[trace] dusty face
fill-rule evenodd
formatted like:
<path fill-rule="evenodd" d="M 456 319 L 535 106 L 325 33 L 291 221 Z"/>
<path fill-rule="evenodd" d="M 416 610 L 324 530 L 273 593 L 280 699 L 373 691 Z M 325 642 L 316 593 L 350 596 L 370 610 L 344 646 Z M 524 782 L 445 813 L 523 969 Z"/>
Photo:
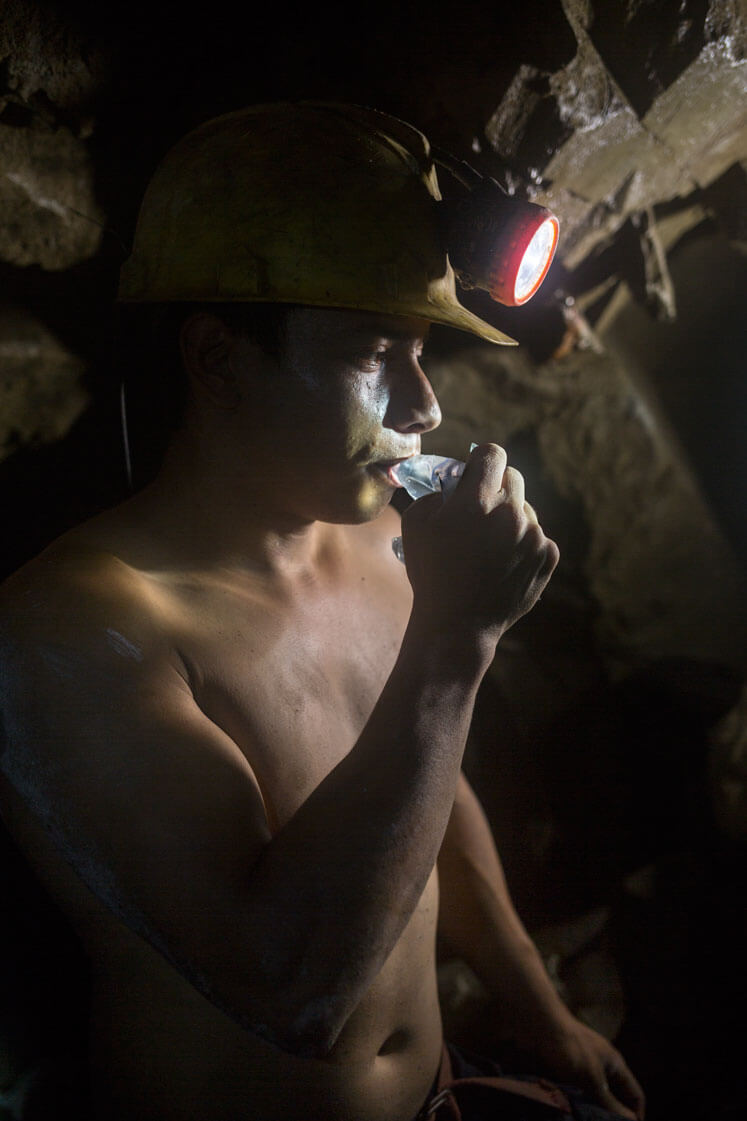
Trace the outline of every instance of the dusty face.
<path fill-rule="evenodd" d="M 421 435 L 440 424 L 441 414 L 433 391 L 419 363 L 428 326 L 425 321 L 351 311 L 303 308 L 290 314 L 286 339 L 279 363 L 254 376 L 247 397 L 247 420 L 262 448 L 268 470 L 266 486 L 281 499 L 289 512 L 316 520 L 355 523 L 373 518 L 388 504 L 395 486 L 389 470 L 396 461 L 419 452 Z M 241 367 L 242 344 L 239 340 L 235 357 Z"/>

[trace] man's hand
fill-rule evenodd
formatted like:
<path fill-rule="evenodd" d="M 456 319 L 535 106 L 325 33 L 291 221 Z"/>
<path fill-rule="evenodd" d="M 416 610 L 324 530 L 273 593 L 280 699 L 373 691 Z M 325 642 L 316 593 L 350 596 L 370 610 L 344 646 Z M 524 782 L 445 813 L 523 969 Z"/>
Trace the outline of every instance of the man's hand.
<path fill-rule="evenodd" d="M 403 516 L 403 535 L 408 575 L 413 586 L 415 610 L 422 609 L 432 618 L 443 618 L 444 625 L 469 629 L 496 642 L 511 625 L 534 606 L 560 557 L 555 543 L 545 537 L 532 508 L 525 501 L 522 474 L 507 465 L 506 451 L 492 443 L 475 448 L 454 491 L 447 499 L 439 495 L 428 496 L 414 503 Z"/>
<path fill-rule="evenodd" d="M 446 944 L 472 968 L 495 1000 L 495 1042 L 512 1043 L 519 1051 L 525 1067 L 579 1088 L 606 1108 L 627 1118 L 643 1118 L 644 1094 L 619 1052 L 604 1038 L 575 1018 L 564 1004 L 546 970 L 541 957 L 513 906 L 487 819 L 467 780 L 462 774 L 438 863 L 441 888 L 439 931 Z"/>
<path fill-rule="evenodd" d="M 645 1114 L 645 1097 L 641 1087 L 616 1048 L 600 1034 L 568 1013 L 558 1023 L 535 1034 L 531 1042 L 531 1052 L 544 1073 L 559 1081 L 579 1088 L 605 1108 L 624 1117 L 641 1120 Z"/>

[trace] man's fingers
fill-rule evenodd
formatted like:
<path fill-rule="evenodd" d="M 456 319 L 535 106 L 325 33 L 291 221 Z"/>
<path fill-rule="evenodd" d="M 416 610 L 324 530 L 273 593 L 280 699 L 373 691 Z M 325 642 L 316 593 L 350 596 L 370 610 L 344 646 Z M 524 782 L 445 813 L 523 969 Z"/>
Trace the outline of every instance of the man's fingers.
<path fill-rule="evenodd" d="M 645 1114 L 645 1096 L 641 1087 L 625 1063 L 621 1055 L 612 1063 L 608 1063 L 604 1071 L 594 1081 L 594 1093 L 599 1103 L 612 1112 L 635 1121 L 643 1121 Z"/>
<path fill-rule="evenodd" d="M 408 524 L 412 526 L 428 520 L 442 505 L 442 495 L 435 493 L 425 495 L 413 502 L 407 507 L 402 515 L 402 524 L 404 528 Z"/>
<path fill-rule="evenodd" d="M 554 570 L 558 563 L 560 558 L 560 551 L 556 543 L 551 538 L 545 538 L 544 553 L 544 559 L 539 574 L 543 579 L 548 579 Z"/>
<path fill-rule="evenodd" d="M 521 472 L 507 465 L 506 451 L 497 444 L 484 444 L 475 448 L 465 466 L 462 478 L 466 489 L 476 485 L 478 502 L 484 510 L 490 510 L 504 503 L 511 503 L 518 511 L 522 511 L 529 525 L 539 525 L 535 510 L 525 499 L 525 482 Z"/>
<path fill-rule="evenodd" d="M 606 1085 L 600 1088 L 597 1095 L 600 1103 L 608 1110 L 612 1113 L 630 1119 L 630 1121 L 637 1121 L 635 1112 L 629 1108 L 612 1094 L 609 1089 Z"/>
<path fill-rule="evenodd" d="M 512 501 L 520 509 L 524 507 L 526 513 L 525 492 L 525 486 L 523 477 L 520 472 L 508 465 L 505 470 L 502 481 L 502 486 L 505 493 L 506 501 Z"/>
<path fill-rule="evenodd" d="M 507 459 L 505 450 L 496 444 L 482 444 L 475 448 L 467 461 L 458 489 L 464 491 L 474 489 L 479 504 L 483 510 L 488 511 L 494 508 L 503 487 L 504 474 L 506 473 Z"/>
<path fill-rule="evenodd" d="M 557 565 L 560 554 L 556 543 L 551 539 L 546 537 L 539 523 L 535 519 L 527 526 L 519 546 L 527 556 L 535 555 L 539 561 L 539 566 L 536 574 L 548 577 Z"/>
<path fill-rule="evenodd" d="M 640 1121 L 645 1117 L 645 1093 L 621 1055 L 618 1062 L 607 1070 L 607 1077 L 610 1090 L 633 1111 L 633 1115 Z"/>

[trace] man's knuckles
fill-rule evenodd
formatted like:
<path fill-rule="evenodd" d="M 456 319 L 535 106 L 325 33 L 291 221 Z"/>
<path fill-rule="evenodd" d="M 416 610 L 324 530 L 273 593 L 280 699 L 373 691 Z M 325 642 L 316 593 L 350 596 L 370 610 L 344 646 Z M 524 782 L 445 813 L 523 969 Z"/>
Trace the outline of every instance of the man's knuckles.
<path fill-rule="evenodd" d="M 559 551 L 555 542 L 545 536 L 532 507 L 524 501 L 523 478 L 519 472 L 509 468 L 502 471 L 499 478 L 509 485 L 497 492 L 498 500 L 486 493 L 485 478 L 474 479 L 463 490 L 458 489 L 446 500 L 439 494 L 428 495 L 412 504 L 403 515 L 403 535 L 406 552 L 409 540 L 419 553 L 423 548 L 436 551 L 441 565 L 455 548 L 462 561 L 469 557 L 479 568 L 481 555 L 495 577 L 495 563 L 510 570 L 516 565 L 532 573 L 532 579 L 544 585 L 558 563 Z M 496 445 L 483 445 L 472 454 L 481 453 L 483 460 L 492 460 L 494 465 L 505 462 L 505 451 Z"/>
<path fill-rule="evenodd" d="M 538 556 L 541 555 L 544 559 L 545 548 L 548 540 L 538 523 L 529 523 L 526 527 L 522 539 L 522 544 L 525 551 Z"/>
<path fill-rule="evenodd" d="M 517 543 L 525 537 L 531 526 L 526 517 L 522 504 L 514 500 L 507 499 L 496 506 L 493 512 L 494 520 L 508 539 L 513 538 Z"/>
<path fill-rule="evenodd" d="M 524 512 L 526 516 L 529 521 L 535 524 L 539 524 L 538 519 L 536 512 L 531 504 L 525 501 L 524 504 Z"/>
<path fill-rule="evenodd" d="M 468 465 L 476 465 L 484 462 L 493 467 L 501 465 L 501 476 L 507 465 L 507 454 L 504 448 L 496 443 L 486 442 L 478 445 L 473 449 L 467 462 Z"/>
<path fill-rule="evenodd" d="M 493 516 L 496 522 L 500 523 L 503 530 L 509 537 L 513 536 L 517 543 L 521 542 L 523 548 L 538 549 L 548 541 L 533 509 L 530 505 L 517 497 L 516 499 L 508 499 L 498 505 L 493 512 Z"/>
<path fill-rule="evenodd" d="M 545 559 L 542 573 L 546 573 L 547 577 L 553 572 L 559 561 L 560 557 L 560 552 L 559 548 L 554 540 L 545 537 Z"/>
<path fill-rule="evenodd" d="M 479 445 L 473 450 L 466 463 L 458 489 L 463 493 L 472 490 L 487 491 L 495 496 L 501 489 L 505 472 L 507 468 L 507 456 L 505 450 L 498 445 L 489 443 Z"/>
<path fill-rule="evenodd" d="M 524 479 L 520 472 L 513 467 L 507 466 L 504 472 L 502 483 L 502 489 L 504 492 L 507 500 L 512 501 L 523 507 L 525 499 L 525 486 Z"/>

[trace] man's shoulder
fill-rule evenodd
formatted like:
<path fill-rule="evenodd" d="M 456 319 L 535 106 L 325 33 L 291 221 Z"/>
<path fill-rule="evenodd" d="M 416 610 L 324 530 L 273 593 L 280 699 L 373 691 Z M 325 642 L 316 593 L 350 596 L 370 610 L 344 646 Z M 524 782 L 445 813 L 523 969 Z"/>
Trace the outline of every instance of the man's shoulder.
<path fill-rule="evenodd" d="M 113 619 L 127 618 L 147 626 L 151 611 L 143 575 L 85 532 L 73 530 L 55 542 L 0 584 L 0 640 L 0 652 L 10 644 L 15 646 L 42 641 L 78 641 L 83 645 L 91 634 L 111 625 Z"/>
<path fill-rule="evenodd" d="M 54 543 L 0 586 L 0 770 L 16 784 L 25 782 L 28 759 L 57 757 L 73 746 L 88 726 L 108 727 L 108 716 L 125 715 L 148 706 L 153 696 L 189 697 L 184 669 L 143 575 L 82 533 L 71 533 Z M 109 746 L 103 734 L 97 746 L 105 753 Z"/>

